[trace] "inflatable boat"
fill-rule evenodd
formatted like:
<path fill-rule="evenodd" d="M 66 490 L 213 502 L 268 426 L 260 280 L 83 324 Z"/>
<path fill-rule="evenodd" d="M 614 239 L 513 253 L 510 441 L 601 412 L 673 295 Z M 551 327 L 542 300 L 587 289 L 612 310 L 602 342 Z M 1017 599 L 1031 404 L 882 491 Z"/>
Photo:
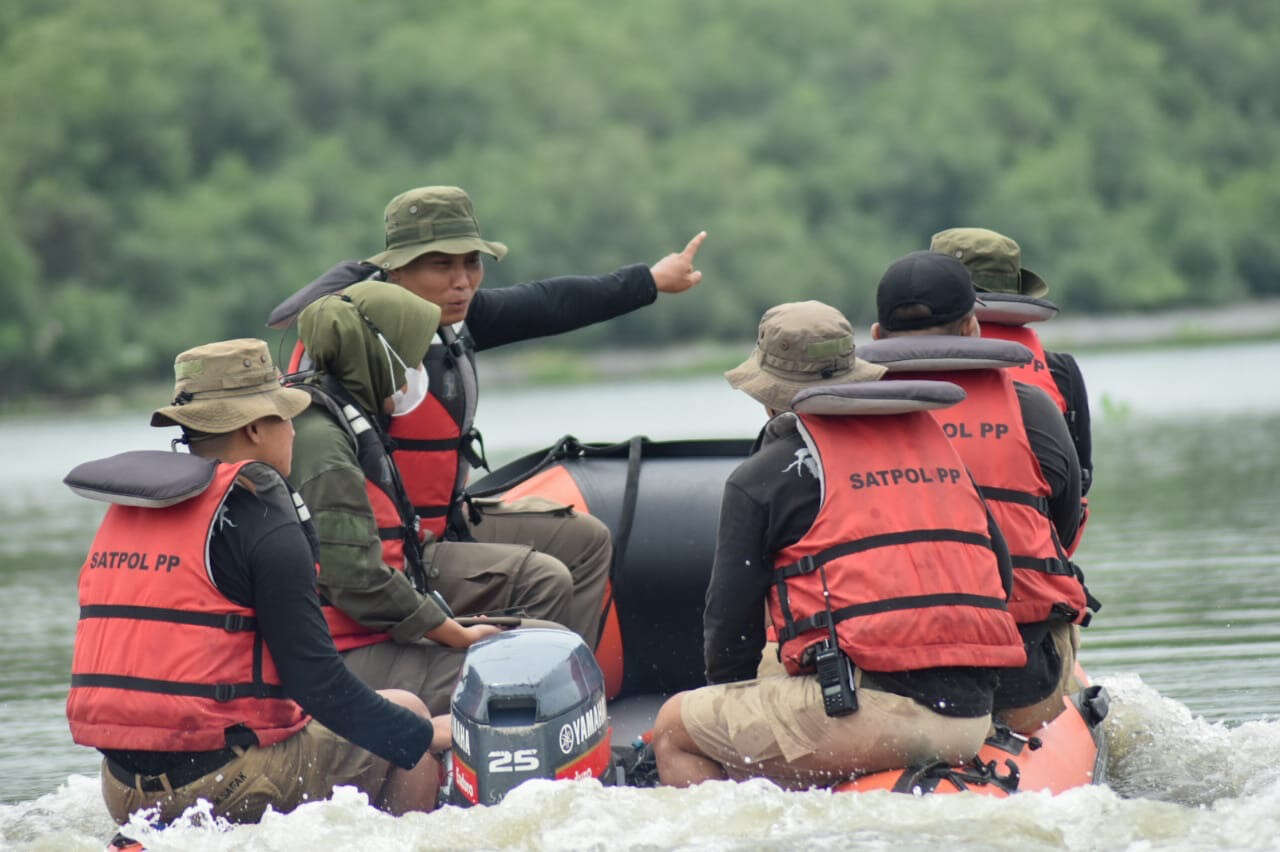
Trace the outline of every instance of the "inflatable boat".
<path fill-rule="evenodd" d="M 652 766 L 633 772 L 633 765 L 660 706 L 670 694 L 705 685 L 702 655 L 702 609 L 715 549 L 715 534 L 724 482 L 735 467 L 751 453 L 751 440 L 701 440 L 656 442 L 640 436 L 618 444 L 589 444 L 567 435 L 550 448 L 522 457 L 470 485 L 472 496 L 542 496 L 571 505 L 606 522 L 614 537 L 614 554 L 595 659 L 602 673 L 609 728 L 600 735 L 612 741 L 615 760 L 608 769 L 590 773 L 609 782 L 645 784 L 653 782 Z M 917 794 L 974 791 L 1003 797 L 1026 789 L 1059 792 L 1073 787 L 1104 782 L 1108 751 L 1101 724 L 1107 713 L 1107 694 L 1076 668 L 1081 689 L 1064 698 L 1064 712 L 1030 738 L 998 726 L 974 761 L 962 766 L 937 765 L 905 767 L 859 777 L 836 786 L 837 791 L 890 790 Z M 583 694 L 584 705 L 595 700 Z"/>

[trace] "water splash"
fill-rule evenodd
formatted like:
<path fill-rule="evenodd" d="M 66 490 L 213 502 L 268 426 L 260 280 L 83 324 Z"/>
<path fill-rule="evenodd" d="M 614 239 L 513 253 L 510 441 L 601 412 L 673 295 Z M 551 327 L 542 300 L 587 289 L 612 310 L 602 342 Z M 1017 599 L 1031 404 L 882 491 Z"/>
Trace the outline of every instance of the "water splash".
<path fill-rule="evenodd" d="M 532 781 L 518 788 L 499 807 L 451 808 L 393 818 L 370 807 L 365 796 L 352 788 L 339 788 L 330 800 L 306 804 L 290 814 L 269 813 L 258 825 L 229 826 L 198 810 L 160 831 L 140 823 L 130 829 L 155 852 L 226 852 L 247 849 L 311 852 L 316 849 L 405 850 L 667 850 L 848 849 L 890 850 L 947 848 L 954 850 L 1198 850 L 1274 848 L 1280 828 L 1280 722 L 1260 721 L 1233 726 L 1205 721 L 1129 674 L 1098 679 L 1113 693 L 1112 713 L 1106 724 L 1112 745 L 1111 787 L 1078 788 L 1058 796 L 1028 792 L 1002 801 L 973 794 L 916 797 L 892 793 L 834 794 L 827 791 L 786 792 L 765 781 L 711 782 L 686 790 L 609 788 L 591 780 L 571 782 Z M 114 828 L 101 803 L 97 779 L 73 774 L 57 791 L 30 802 L 0 807 L 0 847 L 27 850 L 101 850 Z"/>

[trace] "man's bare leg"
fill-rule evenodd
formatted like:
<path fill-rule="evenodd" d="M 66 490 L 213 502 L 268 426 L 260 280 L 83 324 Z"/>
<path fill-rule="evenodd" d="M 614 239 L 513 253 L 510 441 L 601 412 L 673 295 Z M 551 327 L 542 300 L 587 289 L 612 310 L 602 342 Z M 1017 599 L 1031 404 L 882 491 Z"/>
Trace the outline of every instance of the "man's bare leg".
<path fill-rule="evenodd" d="M 728 776 L 722 766 L 702 753 L 685 728 L 681 715 L 681 704 L 684 693 L 678 693 L 670 698 L 659 711 L 654 727 L 653 745 L 661 782 L 669 786 L 686 787 L 709 780 L 725 780 Z"/>
<path fill-rule="evenodd" d="M 385 782 L 374 804 L 379 809 L 398 816 L 411 811 L 431 811 L 436 808 L 440 782 L 440 764 L 429 751 L 409 770 L 392 765 L 388 772 Z M 390 701 L 408 709 L 424 718 L 431 719 L 426 706 L 418 696 L 403 690 L 383 690 L 378 693 Z M 435 720 L 431 720 L 436 731 L 432 747 L 441 739 L 441 727 Z"/>

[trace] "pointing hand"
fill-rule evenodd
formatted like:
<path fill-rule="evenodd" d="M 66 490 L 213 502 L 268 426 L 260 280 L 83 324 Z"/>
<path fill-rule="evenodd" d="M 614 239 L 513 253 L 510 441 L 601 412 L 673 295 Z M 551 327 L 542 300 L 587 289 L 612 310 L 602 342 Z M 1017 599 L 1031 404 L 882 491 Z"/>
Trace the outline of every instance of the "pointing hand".
<path fill-rule="evenodd" d="M 668 254 L 650 268 L 658 291 L 666 293 L 680 293 L 696 285 L 702 279 L 702 272 L 694 268 L 693 259 L 707 235 L 705 231 L 700 231 L 689 242 L 682 252 Z"/>

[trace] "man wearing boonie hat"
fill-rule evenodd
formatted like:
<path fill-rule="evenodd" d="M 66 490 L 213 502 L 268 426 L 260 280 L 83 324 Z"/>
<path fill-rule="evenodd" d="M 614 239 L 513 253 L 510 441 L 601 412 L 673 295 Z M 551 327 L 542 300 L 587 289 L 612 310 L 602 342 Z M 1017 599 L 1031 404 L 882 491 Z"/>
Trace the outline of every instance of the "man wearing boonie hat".
<path fill-rule="evenodd" d="M 1091 425 L 1087 391 L 1080 368 L 1073 356 L 1067 353 L 1045 350 L 1036 331 L 1028 325 L 1014 325 L 997 322 L 984 316 L 983 306 L 979 306 L 977 313 L 983 337 L 1018 342 L 1032 350 L 1034 358 L 1030 364 L 1012 369 L 1011 375 L 1015 380 L 1038 386 L 1049 395 L 1065 418 L 1075 447 L 1083 478 L 1082 495 L 1087 495 L 1092 483 Z M 930 251 L 947 255 L 961 261 L 968 269 L 978 292 L 1015 294 L 1043 300 L 1049 292 L 1049 286 L 1040 276 L 1021 266 L 1021 252 L 1018 243 L 1005 235 L 983 228 L 964 227 L 943 230 L 932 237 Z M 1078 541 L 1066 541 L 1073 552 Z"/>
<path fill-rule="evenodd" d="M 362 261 L 347 261 L 337 265 L 277 307 L 267 321 L 273 327 L 287 326 L 309 301 L 373 276 L 393 282 L 442 308 L 441 326 L 424 359 L 429 389 L 428 399 L 414 410 L 391 418 L 387 431 L 397 446 L 393 456 L 424 529 L 440 539 L 531 547 L 563 561 L 573 580 L 573 603 L 563 623 L 594 647 L 599 637 L 603 595 L 611 559 L 611 543 L 606 525 L 559 502 L 536 496 L 514 501 L 463 501 L 463 490 L 473 466 L 487 466 L 475 420 L 478 392 L 475 352 L 511 343 L 566 332 L 617 317 L 652 303 L 659 293 L 678 294 L 696 285 L 703 274 L 692 265 L 706 232 L 695 235 L 681 252 L 668 254 L 652 266 L 634 264 L 600 276 L 566 276 L 494 289 L 479 289 L 484 277 L 483 255 L 501 261 L 508 246 L 483 237 L 469 195 L 455 186 L 424 186 L 405 191 L 388 202 L 384 215 L 385 249 Z M 299 345 L 290 368 L 306 364 Z"/>
<path fill-rule="evenodd" d="M 857 358 L 850 322 L 832 306 L 812 301 L 774 306 L 760 320 L 755 350 L 745 362 L 725 374 L 730 384 L 762 404 L 770 417 L 755 453 L 731 474 L 725 486 L 715 557 L 704 611 L 704 649 L 709 686 L 674 695 L 657 714 L 653 746 L 662 783 L 684 786 L 712 779 L 766 777 L 787 788 L 826 786 L 854 775 L 926 761 L 964 761 L 977 752 L 989 728 L 995 666 L 1021 663 L 1022 653 L 1012 619 L 1004 612 L 1000 544 L 980 547 L 931 541 L 917 552 L 887 545 L 857 549 L 798 574 L 786 573 L 799 551 L 814 546 L 836 550 L 845 542 L 913 533 L 915 516 L 894 506 L 930 504 L 933 514 L 986 541 L 990 526 L 982 504 L 937 424 L 925 412 L 889 417 L 820 416 L 792 411 L 792 399 L 802 390 L 880 380 L 886 369 Z M 836 601 L 859 596 L 865 571 L 892 578 L 890 598 L 964 589 L 992 602 L 989 608 L 953 613 L 953 607 L 930 610 L 934 630 L 946 631 L 946 642 L 920 631 L 922 646 L 904 640 L 898 615 L 875 615 L 875 624 L 899 635 L 896 641 L 868 632 L 841 629 L 838 651 L 855 665 L 853 711 L 828 715 L 812 661 L 817 642 L 785 612 L 811 605 L 818 579 Z M 788 653 L 786 670 L 758 676 L 767 631 L 759 615 L 766 603 Z M 888 670 L 864 670 L 865 660 L 887 660 L 903 652 L 915 660 Z M 937 571 L 918 572 L 909 567 L 931 558 Z M 935 475 L 940 459 L 955 477 Z M 854 461 L 860 473 L 843 472 Z M 922 481 L 920 470 L 936 471 Z"/>
<path fill-rule="evenodd" d="M 925 377 L 953 382 L 966 390 L 966 400 L 937 414 L 984 494 L 1001 527 L 1012 556 L 1014 583 L 1010 603 L 1028 656 L 1022 669 L 1002 672 L 995 698 L 996 717 L 1020 733 L 1032 733 L 1063 711 L 1063 696 L 1073 690 L 1072 677 L 1079 640 L 1078 623 L 1088 623 L 1088 608 L 1098 608 L 1061 544 L 1074 538 L 1080 518 L 1080 468 L 1064 420 L 1051 399 L 1039 388 L 1022 382 L 1018 374 L 1007 368 L 998 370 L 954 370 L 928 373 Z M 878 321 L 872 327 L 873 339 L 909 336 L 979 336 L 979 322 L 975 316 L 976 292 L 965 265 L 950 255 L 918 250 L 892 263 L 877 288 Z"/>
<path fill-rule="evenodd" d="M 316 559 L 306 507 L 282 478 L 291 469 L 292 419 L 310 404 L 307 393 L 282 387 L 265 341 L 240 338 L 185 350 L 175 359 L 175 397 L 152 415 L 152 426 L 179 426 L 191 452 L 137 451 L 79 465 L 64 481 L 79 494 L 111 503 L 80 573 L 80 608 L 67 709 L 73 740 L 103 751 L 102 790 L 109 814 L 120 824 L 141 808 L 156 808 L 161 823 L 175 819 L 200 799 L 212 803 L 213 815 L 237 822 L 257 821 L 268 807 L 287 812 L 306 801 L 326 798 L 335 784 L 355 785 L 379 808 L 395 813 L 434 809 L 440 764 L 428 752 L 448 745 L 448 723 L 435 727 L 418 697 L 404 691 L 373 692 L 346 669 L 330 637 L 316 591 Z"/>

